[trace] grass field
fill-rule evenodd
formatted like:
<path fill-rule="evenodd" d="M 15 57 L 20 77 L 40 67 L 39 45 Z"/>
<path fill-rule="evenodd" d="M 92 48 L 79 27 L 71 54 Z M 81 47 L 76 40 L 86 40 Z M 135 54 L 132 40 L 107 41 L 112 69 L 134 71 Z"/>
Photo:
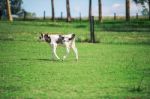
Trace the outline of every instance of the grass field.
<path fill-rule="evenodd" d="M 95 28 L 96 38 L 100 43 L 93 44 L 84 42 L 81 42 L 89 38 L 88 35 L 89 27 L 87 22 L 80 23 L 80 22 L 69 23 L 61 22 L 35 21 L 16 21 L 12 23 L 2 21 L 0 24 L 0 91 L 0 99 L 149 99 L 150 97 L 150 45 L 149 21 L 140 24 L 134 23 L 136 22 L 126 23 L 121 22 L 115 23 L 107 22 L 101 25 L 96 22 Z M 79 61 L 76 63 L 73 51 L 65 61 L 50 61 L 50 50 L 49 45 L 45 43 L 38 40 L 39 32 L 62 33 L 72 32 L 76 33 L 77 39 L 77 46 L 79 53 Z M 61 47 L 58 50 L 58 55 L 62 57 L 65 52 L 65 48 Z M 117 31 L 117 26 L 119 28 Z"/>

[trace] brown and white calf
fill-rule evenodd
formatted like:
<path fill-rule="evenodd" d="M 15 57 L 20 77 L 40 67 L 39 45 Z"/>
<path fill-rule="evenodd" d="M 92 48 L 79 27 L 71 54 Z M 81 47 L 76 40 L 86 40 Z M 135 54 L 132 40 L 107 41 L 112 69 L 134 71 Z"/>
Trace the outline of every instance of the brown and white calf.
<path fill-rule="evenodd" d="M 41 33 L 40 37 L 39 38 L 40 40 L 45 41 L 51 46 L 52 50 L 52 59 L 54 59 L 54 57 L 58 59 L 60 59 L 57 54 L 56 51 L 58 45 L 60 44 L 65 45 L 66 49 L 66 55 L 63 56 L 63 60 L 65 60 L 69 53 L 71 48 L 72 48 L 75 54 L 76 58 L 77 61 L 78 59 L 78 53 L 75 43 L 75 34 L 59 35 L 61 34 L 46 34 L 48 33 L 44 34 L 46 33 Z"/>

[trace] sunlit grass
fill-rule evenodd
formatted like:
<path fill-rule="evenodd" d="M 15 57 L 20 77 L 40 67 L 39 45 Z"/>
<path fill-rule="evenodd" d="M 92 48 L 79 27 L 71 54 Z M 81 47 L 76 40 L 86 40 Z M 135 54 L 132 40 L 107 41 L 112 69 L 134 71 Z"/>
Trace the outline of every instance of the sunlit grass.
<path fill-rule="evenodd" d="M 116 32 L 96 31 L 97 39 L 102 42 L 94 44 L 86 43 L 77 43 L 77 47 L 79 52 L 79 61 L 77 62 L 75 61 L 75 57 L 73 52 L 71 50 L 71 53 L 65 61 L 51 61 L 51 49 L 47 43 L 38 41 L 39 32 L 64 33 L 72 31 L 76 33 L 77 38 L 88 38 L 88 27 L 87 23 L 83 23 L 82 27 L 77 27 L 80 23 L 69 24 L 62 22 L 63 23 L 41 22 L 21 22 L 17 22 L 11 23 L 4 22 L 0 23 L 0 78 L 0 98 L 3 99 L 24 99 L 28 98 L 33 99 L 48 99 L 46 98 L 55 99 L 110 99 L 124 99 L 128 98 L 139 99 L 149 99 L 150 97 L 149 92 L 150 94 L 150 76 L 149 78 L 150 70 L 150 45 L 149 47 L 150 34 L 146 32 Z M 58 54 L 61 58 L 65 53 L 65 48 L 59 46 L 58 50 Z"/>

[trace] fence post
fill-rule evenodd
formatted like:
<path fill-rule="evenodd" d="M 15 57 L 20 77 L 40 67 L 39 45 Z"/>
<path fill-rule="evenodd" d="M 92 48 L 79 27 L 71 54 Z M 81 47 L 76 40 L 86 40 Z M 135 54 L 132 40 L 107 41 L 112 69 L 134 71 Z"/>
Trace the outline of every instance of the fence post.
<path fill-rule="evenodd" d="M 26 11 L 24 11 L 24 21 L 26 18 Z"/>
<path fill-rule="evenodd" d="M 91 16 L 90 21 L 90 40 L 91 38 L 90 42 L 92 43 L 95 43 L 95 39 L 94 28 L 94 16 Z"/>
<path fill-rule="evenodd" d="M 114 13 L 114 20 L 116 20 L 116 13 Z"/>
<path fill-rule="evenodd" d="M 63 12 L 61 12 L 61 19 L 63 19 Z"/>
<path fill-rule="evenodd" d="M 81 13 L 80 11 L 80 23 L 82 19 Z"/>
<path fill-rule="evenodd" d="M 44 10 L 44 12 L 43 16 L 44 14 L 43 18 L 45 21 L 45 17 L 46 13 Z"/>
<path fill-rule="evenodd" d="M 136 18 L 138 21 L 138 13 L 136 13 Z"/>

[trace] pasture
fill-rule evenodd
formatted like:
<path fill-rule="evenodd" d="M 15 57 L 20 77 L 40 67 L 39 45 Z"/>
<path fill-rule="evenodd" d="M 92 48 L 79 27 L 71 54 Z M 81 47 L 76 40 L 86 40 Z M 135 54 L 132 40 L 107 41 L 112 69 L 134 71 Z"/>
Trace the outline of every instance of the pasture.
<path fill-rule="evenodd" d="M 134 21 L 129 23 L 121 22 L 123 21 L 117 22 L 107 21 L 102 24 L 95 23 L 95 30 L 96 38 L 99 43 L 93 44 L 84 41 L 88 41 L 89 35 L 89 26 L 87 21 L 81 23 L 79 22 L 68 23 L 64 22 L 57 22 L 33 20 L 34 21 L 15 21 L 11 23 L 4 21 L 0 21 L 0 90 L 0 99 L 149 99 L 150 97 L 150 32 L 150 21 L 142 21 L 138 22 Z M 44 42 L 39 41 L 38 38 L 40 32 L 63 33 L 74 32 L 77 37 L 77 43 L 76 43 L 79 53 L 79 62 L 75 61 L 75 57 L 72 50 L 68 57 L 65 61 L 57 60 L 59 61 L 51 61 L 50 56 L 50 49 L 49 45 Z M 65 52 L 65 48 L 59 46 L 58 50 L 58 55 L 62 57 Z"/>

